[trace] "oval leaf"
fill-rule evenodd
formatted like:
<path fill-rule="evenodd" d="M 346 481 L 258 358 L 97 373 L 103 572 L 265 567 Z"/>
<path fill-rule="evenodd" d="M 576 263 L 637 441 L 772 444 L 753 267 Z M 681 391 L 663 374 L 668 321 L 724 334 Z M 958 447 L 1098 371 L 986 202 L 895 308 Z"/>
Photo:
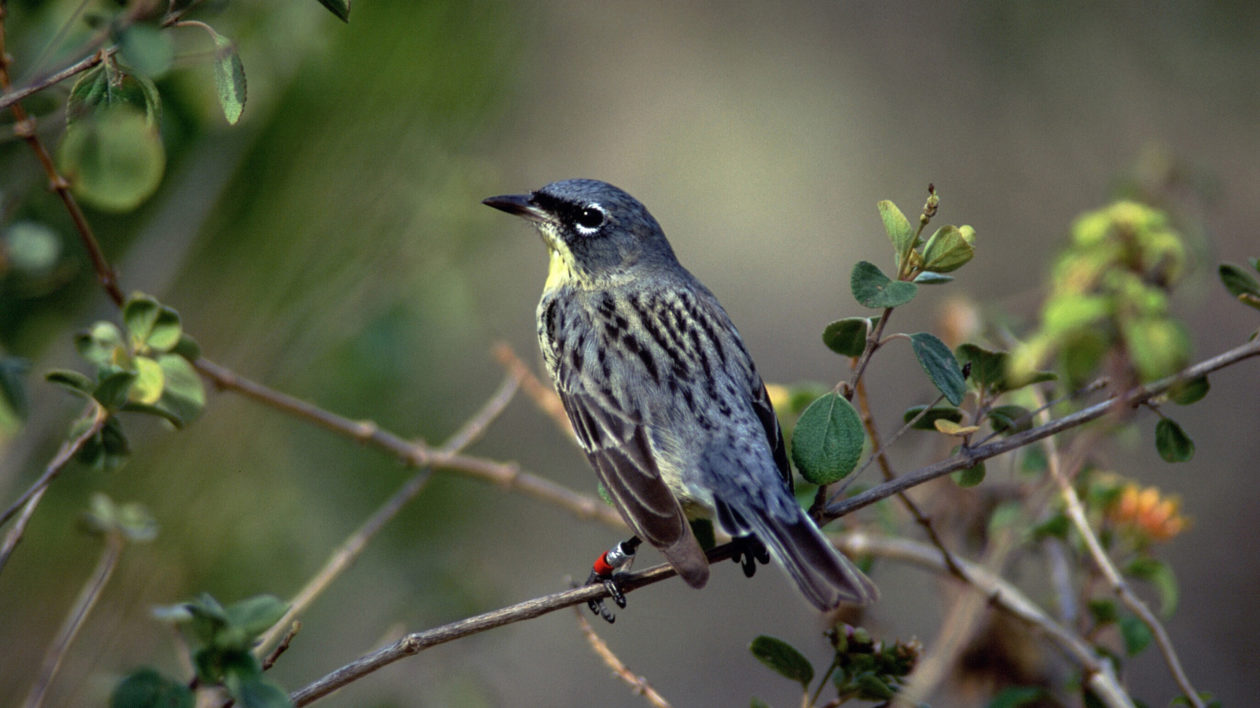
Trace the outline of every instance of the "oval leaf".
<path fill-rule="evenodd" d="M 925 245 L 923 253 L 923 270 L 941 273 L 947 273 L 956 270 L 971 260 L 974 255 L 974 248 L 964 238 L 958 227 L 950 225 L 941 227 L 929 239 Z"/>
<path fill-rule="evenodd" d="M 804 478 L 814 484 L 823 485 L 835 482 L 852 472 L 860 456 L 865 438 L 865 434 L 857 412 L 847 400 L 835 393 L 829 393 L 814 401 L 802 414 L 796 424 L 792 438 L 792 458 Z"/>
<path fill-rule="evenodd" d="M 137 356 L 133 361 L 136 370 L 137 376 L 128 393 L 128 400 L 145 405 L 153 404 L 161 397 L 165 382 L 165 377 L 162 367 L 154 360 L 146 356 Z"/>
<path fill-rule="evenodd" d="M 76 195 L 96 207 L 104 210 L 120 212 L 135 208 L 155 192 L 162 179 L 165 163 L 164 148 L 159 134 L 149 123 L 144 113 L 129 106 L 118 105 L 108 108 L 91 118 L 75 122 L 67 130 L 58 151 L 58 166 L 70 181 Z"/>
<path fill-rule="evenodd" d="M 940 339 L 929 333 L 921 333 L 910 334 L 913 350 L 921 365 L 933 383 L 952 405 L 961 405 L 965 391 L 965 380 L 960 367 L 952 352 Z"/>
<path fill-rule="evenodd" d="M 917 292 L 917 286 L 910 282 L 890 280 L 876 265 L 866 261 L 859 261 L 853 268 L 851 276 L 851 291 L 856 300 L 864 306 L 876 309 L 882 309 L 900 306 L 912 300 Z"/>
<path fill-rule="evenodd" d="M 152 668 L 143 668 L 132 673 L 119 683 L 110 696 L 110 708 L 193 708 L 195 704 L 194 693 L 183 683 L 163 676 Z"/>
<path fill-rule="evenodd" d="M 226 120 L 230 124 L 235 125 L 241 117 L 246 100 L 246 80 L 243 65 L 235 46 L 232 41 L 214 32 L 213 39 L 215 47 L 214 73 L 219 101 Z"/>
<path fill-rule="evenodd" d="M 350 8 L 351 0 L 319 0 L 320 3 L 344 22 L 348 22 L 348 16 L 350 12 Z"/>
<path fill-rule="evenodd" d="M 894 248 L 899 267 L 904 259 L 914 246 L 915 233 L 909 221 L 894 203 L 884 199 L 877 204 L 886 233 Z"/>
<path fill-rule="evenodd" d="M 952 473 L 951 477 L 955 483 L 964 488 L 977 486 L 985 480 L 986 471 L 984 462 L 982 461 L 972 467 Z"/>
<path fill-rule="evenodd" d="M 1032 417 L 1029 410 L 1021 406 L 1015 405 L 1002 405 L 992 409 L 986 414 L 994 431 L 1008 435 L 1030 429 L 1032 424 Z"/>
<path fill-rule="evenodd" d="M 1193 379 L 1179 382 L 1172 387 L 1169 392 L 1170 400 L 1179 405 L 1190 405 L 1197 402 L 1206 396 L 1210 389 L 1210 384 L 1206 375 Z"/>
<path fill-rule="evenodd" d="M 943 284 L 951 282 L 955 279 L 951 276 L 940 273 L 929 271 L 923 271 L 916 276 L 912 282 L 919 284 Z"/>
<path fill-rule="evenodd" d="M 760 635 L 753 640 L 749 648 L 753 655 L 765 665 L 781 675 L 806 687 L 812 681 L 814 670 L 808 659 L 791 645 L 784 641 L 767 635 Z"/>
<path fill-rule="evenodd" d="M 1260 298 L 1260 285 L 1254 277 L 1242 268 L 1230 263 L 1224 263 L 1219 266 L 1218 271 L 1221 282 L 1234 297 L 1247 304 L 1258 307 L 1256 298 Z"/>
<path fill-rule="evenodd" d="M 1156 444 L 1157 450 L 1162 459 L 1171 463 L 1188 461 L 1194 457 L 1195 447 L 1192 440 L 1177 423 L 1167 418 L 1161 418 L 1156 425 Z"/>
<path fill-rule="evenodd" d="M 870 318 L 847 318 L 829 323 L 824 330 L 822 337 L 824 344 L 833 351 L 844 356 L 853 357 L 859 357 L 865 349 L 867 336 L 870 329 Z"/>

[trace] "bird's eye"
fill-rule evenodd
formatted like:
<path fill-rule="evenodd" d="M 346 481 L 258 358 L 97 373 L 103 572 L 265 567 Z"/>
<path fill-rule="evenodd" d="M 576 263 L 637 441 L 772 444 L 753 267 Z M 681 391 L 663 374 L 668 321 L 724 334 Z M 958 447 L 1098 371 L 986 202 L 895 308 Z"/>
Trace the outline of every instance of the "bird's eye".
<path fill-rule="evenodd" d="M 603 210 L 592 206 L 588 206 L 580 211 L 575 220 L 577 225 L 583 229 L 592 230 L 601 226 L 605 221 L 606 216 Z"/>

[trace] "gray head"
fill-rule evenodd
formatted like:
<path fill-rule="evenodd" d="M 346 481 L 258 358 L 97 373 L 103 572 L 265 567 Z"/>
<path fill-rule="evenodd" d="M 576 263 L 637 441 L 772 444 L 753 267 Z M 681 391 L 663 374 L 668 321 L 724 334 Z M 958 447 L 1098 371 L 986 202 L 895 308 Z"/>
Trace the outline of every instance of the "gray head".
<path fill-rule="evenodd" d="M 676 258 L 658 223 L 641 203 L 619 188 L 601 181 L 584 179 L 571 179 L 552 183 L 529 194 L 496 196 L 482 200 L 485 204 L 526 219 L 536 226 L 552 254 L 551 270 L 548 280 L 548 287 L 564 284 L 590 286 L 642 275 L 645 271 L 678 266 Z"/>

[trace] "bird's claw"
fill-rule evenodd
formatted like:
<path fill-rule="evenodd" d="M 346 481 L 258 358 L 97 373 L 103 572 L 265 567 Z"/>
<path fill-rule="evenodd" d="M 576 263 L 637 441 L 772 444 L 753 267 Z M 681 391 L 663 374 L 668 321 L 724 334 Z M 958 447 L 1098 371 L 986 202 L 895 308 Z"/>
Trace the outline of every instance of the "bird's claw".
<path fill-rule="evenodd" d="M 587 579 L 587 584 L 602 584 L 608 595 L 619 608 L 626 609 L 627 603 L 625 595 L 618 582 L 618 575 L 603 576 L 593 571 Z M 615 616 L 602 597 L 589 600 L 587 604 L 591 611 L 609 623 L 615 622 Z"/>
<path fill-rule="evenodd" d="M 750 535 L 734 539 L 733 543 L 737 544 L 732 559 L 735 563 L 740 564 L 744 575 L 750 578 L 755 575 L 758 563 L 763 564 L 769 563 L 770 557 L 768 550 L 756 537 Z"/>

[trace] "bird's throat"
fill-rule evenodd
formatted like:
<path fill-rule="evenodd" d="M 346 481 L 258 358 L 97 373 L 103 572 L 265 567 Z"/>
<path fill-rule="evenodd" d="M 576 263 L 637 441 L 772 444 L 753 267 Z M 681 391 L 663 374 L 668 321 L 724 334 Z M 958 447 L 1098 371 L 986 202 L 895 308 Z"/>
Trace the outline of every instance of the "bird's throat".
<path fill-rule="evenodd" d="M 568 255 L 549 245 L 549 254 L 550 254 L 548 275 L 544 287 L 544 291 L 550 291 L 572 282 L 573 276 L 573 270 Z"/>

